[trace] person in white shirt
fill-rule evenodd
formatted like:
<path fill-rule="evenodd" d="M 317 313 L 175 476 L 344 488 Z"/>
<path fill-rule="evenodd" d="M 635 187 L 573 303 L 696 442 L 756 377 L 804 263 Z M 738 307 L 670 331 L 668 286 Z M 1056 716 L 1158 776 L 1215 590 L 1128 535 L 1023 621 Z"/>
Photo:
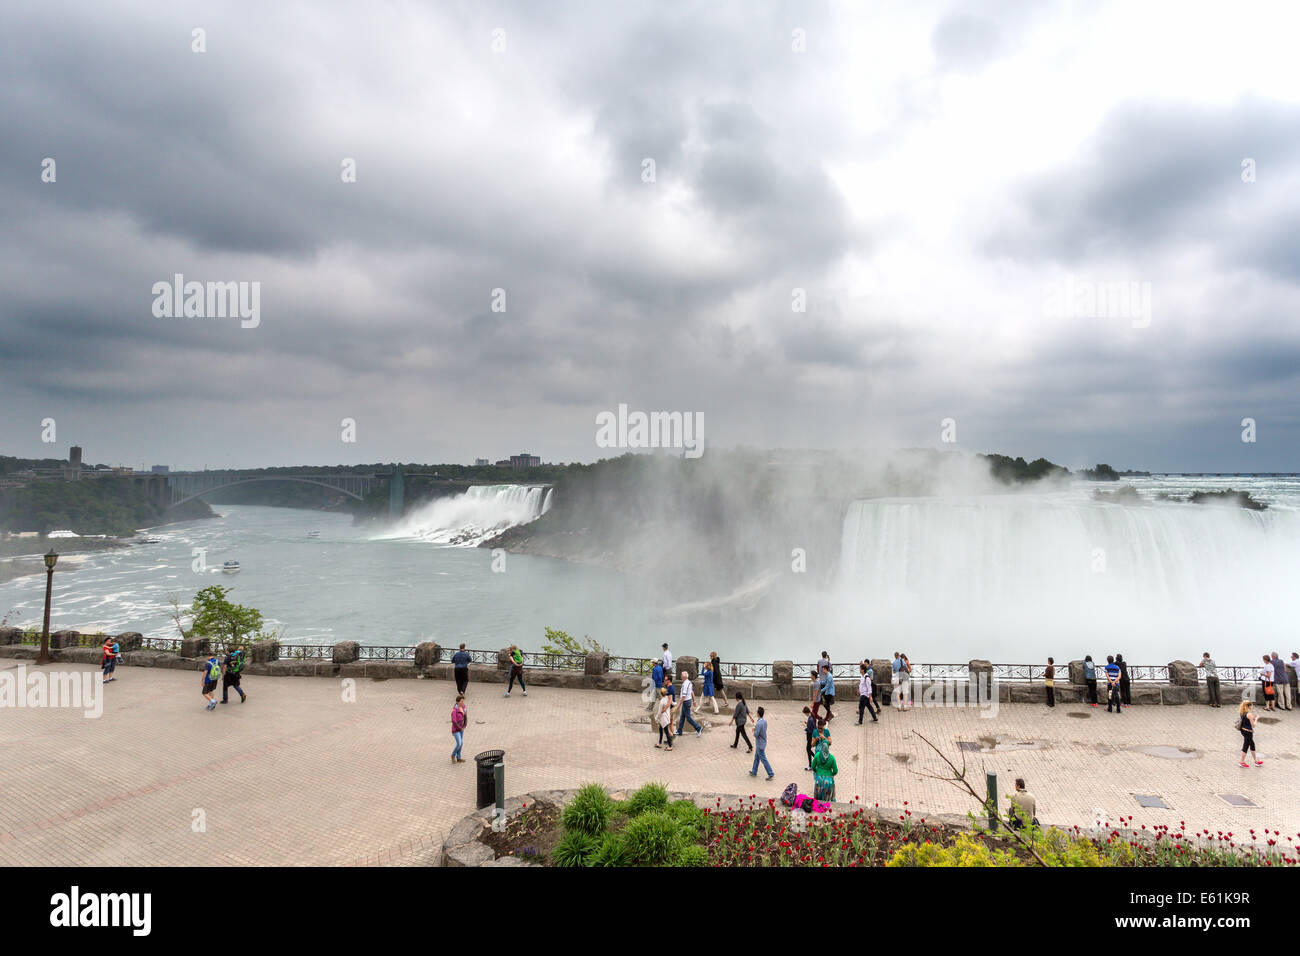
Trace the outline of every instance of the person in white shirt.
<path fill-rule="evenodd" d="M 665 674 L 672 674 L 673 661 L 673 657 L 670 651 L 667 643 L 663 643 L 663 650 L 662 659 Z"/>
<path fill-rule="evenodd" d="M 859 699 L 859 716 L 858 725 L 862 725 L 864 710 L 871 713 L 873 722 L 879 722 L 876 713 L 872 706 L 873 687 L 867 664 L 863 663 L 860 666 Z"/>
<path fill-rule="evenodd" d="M 672 751 L 672 738 L 671 721 L 672 699 L 665 688 L 660 688 L 656 715 L 659 731 L 659 742 L 655 743 L 656 748 L 664 749 L 668 751 Z M 667 746 L 663 746 L 666 737 Z"/>
<path fill-rule="evenodd" d="M 691 707 L 694 696 L 693 682 L 689 677 L 688 672 L 684 671 L 681 674 L 681 711 L 677 731 L 678 737 L 682 734 L 685 724 L 689 722 L 696 731 L 698 737 L 702 737 L 702 727 L 691 715 Z"/>

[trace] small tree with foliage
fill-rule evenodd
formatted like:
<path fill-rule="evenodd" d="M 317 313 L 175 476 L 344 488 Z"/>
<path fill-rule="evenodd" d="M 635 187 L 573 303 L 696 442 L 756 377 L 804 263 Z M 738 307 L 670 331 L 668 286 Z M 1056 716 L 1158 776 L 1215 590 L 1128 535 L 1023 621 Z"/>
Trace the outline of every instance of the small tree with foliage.
<path fill-rule="evenodd" d="M 183 638 L 197 637 L 211 640 L 218 649 L 225 649 L 276 635 L 266 633 L 263 628 L 264 620 L 260 611 L 229 602 L 227 595 L 234 589 L 213 585 L 201 590 L 196 594 L 188 611 L 191 622 L 189 629 L 185 627 L 178 599 L 172 598 L 173 617 Z"/>
<path fill-rule="evenodd" d="M 543 646 L 543 653 L 554 656 L 577 655 L 607 652 L 607 649 L 594 640 L 584 635 L 581 641 L 560 630 L 544 627 L 545 639 Z"/>

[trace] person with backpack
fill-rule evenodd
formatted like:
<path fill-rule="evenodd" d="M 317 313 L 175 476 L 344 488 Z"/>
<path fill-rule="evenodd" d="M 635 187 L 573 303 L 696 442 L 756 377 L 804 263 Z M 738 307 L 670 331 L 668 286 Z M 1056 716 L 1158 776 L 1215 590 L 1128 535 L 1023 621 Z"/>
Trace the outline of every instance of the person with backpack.
<path fill-rule="evenodd" d="M 1097 675 L 1095 663 L 1093 661 L 1091 655 L 1086 655 L 1083 664 L 1085 682 L 1088 687 L 1088 698 L 1090 705 L 1094 708 L 1098 706 L 1097 683 Z"/>
<path fill-rule="evenodd" d="M 1252 701 L 1244 700 L 1240 705 L 1236 727 L 1242 736 L 1243 740 L 1240 767 L 1249 768 L 1247 757 L 1248 752 L 1252 755 L 1256 766 L 1260 766 L 1264 763 L 1257 755 L 1254 737 L 1254 732 L 1258 715 L 1254 712 Z"/>
<path fill-rule="evenodd" d="M 1107 712 L 1112 712 L 1112 707 L 1116 714 L 1121 713 L 1122 704 L 1120 692 L 1121 667 L 1116 663 L 1114 655 L 1107 655 L 1106 674 L 1108 698 Z"/>
<path fill-rule="evenodd" d="M 511 663 L 508 688 L 504 695 L 507 699 L 511 694 L 515 680 L 518 679 L 524 696 L 528 696 L 523 675 L 523 653 L 517 646 L 512 644 L 508 650 L 509 659 Z"/>
<path fill-rule="evenodd" d="M 818 716 L 813 713 L 810 707 L 805 706 L 802 711 L 806 715 L 806 719 L 804 727 L 806 736 L 806 752 L 807 762 L 805 770 L 812 771 L 812 762 L 814 750 L 814 738 L 817 732 Z"/>
<path fill-rule="evenodd" d="M 453 671 L 458 695 L 465 695 L 469 678 L 469 666 L 471 662 L 471 656 L 467 651 L 465 643 L 461 643 L 458 650 L 452 657 Z"/>
<path fill-rule="evenodd" d="M 116 680 L 114 674 L 117 661 L 120 657 L 120 648 L 115 639 L 109 638 L 105 642 L 102 648 L 101 668 L 103 675 L 102 684 Z"/>
<path fill-rule="evenodd" d="M 911 673 L 910 662 L 905 654 L 898 652 L 896 660 L 897 666 L 897 681 L 900 709 L 904 711 L 910 709 L 911 691 Z"/>
<path fill-rule="evenodd" d="M 865 663 L 861 663 L 860 667 L 859 696 L 859 716 L 858 725 L 862 725 L 864 711 L 871 711 L 873 722 L 877 722 L 878 718 L 872 706 L 873 686 L 868 672 L 870 667 Z"/>
<path fill-rule="evenodd" d="M 737 749 L 740 739 L 744 739 L 748 748 L 747 753 L 753 753 L 754 746 L 749 737 L 745 727 L 748 715 L 748 708 L 742 693 L 738 692 L 734 695 L 736 703 L 733 707 L 733 715 L 728 724 L 735 723 L 736 731 L 732 749 Z"/>
<path fill-rule="evenodd" d="M 230 651 L 227 655 L 223 663 L 222 696 L 221 703 L 227 704 L 229 689 L 233 686 L 239 695 L 241 703 L 246 702 L 247 696 L 240 685 L 245 658 L 245 652 L 243 647 L 239 646 Z"/>
<path fill-rule="evenodd" d="M 452 710 L 452 735 L 456 745 L 451 755 L 452 763 L 465 762 L 461 755 L 464 738 L 464 734 L 467 724 L 467 710 L 464 700 L 464 694 L 458 693 Z"/>
<path fill-rule="evenodd" d="M 210 711 L 216 709 L 217 703 L 214 694 L 221 675 L 221 665 L 217 657 L 213 655 L 206 660 L 202 668 L 203 674 L 202 695 L 207 701 L 206 710 Z"/>
<path fill-rule="evenodd" d="M 828 722 L 834 718 L 831 709 L 835 699 L 835 690 L 833 674 L 828 659 L 821 664 L 821 677 L 819 682 L 820 698 L 825 705 L 826 713 L 825 718 Z"/>
<path fill-rule="evenodd" d="M 1114 654 L 1114 662 L 1120 669 L 1119 690 L 1123 706 L 1126 707 L 1131 707 L 1131 690 L 1130 677 L 1128 667 L 1123 658 L 1122 654 Z"/>

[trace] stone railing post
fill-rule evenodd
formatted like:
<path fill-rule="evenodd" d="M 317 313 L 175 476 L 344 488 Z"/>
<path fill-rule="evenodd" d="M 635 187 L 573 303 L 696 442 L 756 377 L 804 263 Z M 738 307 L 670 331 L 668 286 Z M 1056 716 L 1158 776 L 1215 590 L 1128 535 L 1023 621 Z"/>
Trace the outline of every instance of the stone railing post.
<path fill-rule="evenodd" d="M 1189 661 L 1178 660 L 1169 662 L 1168 667 L 1169 681 L 1172 685 L 1181 686 L 1195 686 L 1199 683 L 1198 668 Z"/>
<path fill-rule="evenodd" d="M 61 630 L 50 633 L 48 646 L 52 649 L 71 648 L 78 646 L 78 640 L 80 636 L 80 632 L 73 630 Z"/>
<path fill-rule="evenodd" d="M 192 658 L 205 657 L 211 653 L 211 641 L 206 638 L 191 637 L 182 639 L 180 645 L 179 656 L 186 658 Z"/>
<path fill-rule="evenodd" d="M 997 691 L 993 686 L 993 667 L 990 661 L 982 659 L 970 660 L 968 664 L 969 686 L 969 696 L 974 698 L 977 703 L 989 702 L 995 699 Z"/>
<path fill-rule="evenodd" d="M 586 656 L 584 670 L 585 676 L 601 676 L 608 672 L 608 664 L 609 656 L 607 652 L 589 652 Z"/>
<path fill-rule="evenodd" d="M 513 661 L 510 653 L 509 648 L 502 648 L 498 653 L 497 666 L 498 670 L 509 671 L 513 665 Z"/>
<path fill-rule="evenodd" d="M 143 640 L 143 635 L 139 632 L 125 632 L 115 636 L 114 639 L 119 645 L 120 652 L 124 652 L 137 650 L 142 646 Z"/>
<path fill-rule="evenodd" d="M 422 642 L 416 646 L 414 657 L 415 667 L 428 667 L 440 662 L 442 648 L 435 642 Z"/>
<path fill-rule="evenodd" d="M 280 651 L 280 642 L 276 639 L 253 643 L 250 648 L 250 662 L 255 663 L 268 663 L 279 659 Z"/>
<path fill-rule="evenodd" d="M 360 661 L 360 643 L 355 641 L 345 641 L 337 643 L 333 646 L 333 653 L 332 660 L 334 664 L 346 664 Z"/>
<path fill-rule="evenodd" d="M 22 637 L 22 631 L 19 627 L 0 627 L 0 645 L 5 645 L 16 644 L 20 642 Z"/>
<path fill-rule="evenodd" d="M 693 656 L 682 656 L 677 659 L 674 665 L 676 672 L 673 676 L 676 682 L 680 680 L 680 675 L 684 670 L 688 675 L 689 679 L 694 680 L 698 677 L 699 673 L 698 659 Z"/>
<path fill-rule="evenodd" d="M 793 678 L 794 666 L 791 660 L 779 660 L 772 663 L 772 681 L 776 689 L 779 699 L 791 699 L 793 695 Z"/>
<path fill-rule="evenodd" d="M 1068 667 L 1069 683 L 1077 685 L 1086 685 L 1084 662 L 1080 660 L 1069 661 Z"/>

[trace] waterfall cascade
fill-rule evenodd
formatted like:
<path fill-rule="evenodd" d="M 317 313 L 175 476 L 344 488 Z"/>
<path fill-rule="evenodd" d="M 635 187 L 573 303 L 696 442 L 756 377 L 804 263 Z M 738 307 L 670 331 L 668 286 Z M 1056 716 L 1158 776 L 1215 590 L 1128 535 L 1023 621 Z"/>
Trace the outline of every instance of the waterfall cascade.
<path fill-rule="evenodd" d="M 1234 507 L 1165 502 L 1137 506 L 1027 495 L 969 498 L 873 499 L 851 502 L 843 526 L 839 584 L 852 615 L 868 630 L 926 641 L 959 642 L 981 656 L 997 654 L 1012 662 L 1019 647 L 1055 646 L 1058 662 L 1130 643 L 1166 648 L 1174 656 L 1199 661 L 1201 650 L 1211 650 L 1220 661 L 1247 662 L 1272 649 L 1290 655 L 1300 608 L 1300 514 L 1288 510 L 1250 511 Z"/>
<path fill-rule="evenodd" d="M 472 486 L 462 494 L 435 499 L 413 510 L 381 537 L 388 538 L 415 538 L 439 544 L 466 546 L 474 546 L 509 527 L 533 521 L 549 510 L 553 489 L 548 487 L 510 484 Z"/>

